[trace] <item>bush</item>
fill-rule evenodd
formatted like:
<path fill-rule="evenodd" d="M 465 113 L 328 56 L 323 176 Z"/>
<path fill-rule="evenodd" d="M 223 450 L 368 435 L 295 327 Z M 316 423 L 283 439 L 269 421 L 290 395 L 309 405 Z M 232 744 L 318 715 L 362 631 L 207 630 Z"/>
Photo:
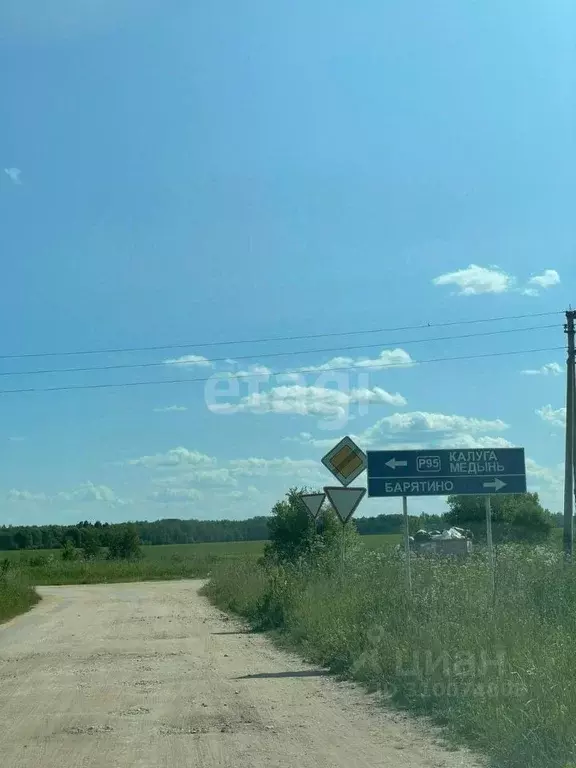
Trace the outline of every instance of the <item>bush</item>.
<path fill-rule="evenodd" d="M 272 510 L 272 515 L 268 523 L 270 543 L 266 545 L 264 557 L 265 562 L 280 564 L 301 563 L 318 559 L 334 551 L 340 552 L 342 547 L 349 550 L 359 544 L 359 537 L 353 521 L 343 527 L 334 510 L 326 507 L 320 512 L 317 522 L 313 520 L 301 498 L 301 494 L 312 492 L 305 488 L 291 488 L 287 493 L 285 499 L 276 503 Z"/>
<path fill-rule="evenodd" d="M 71 540 L 66 540 L 63 548 L 61 554 L 61 559 L 64 561 L 74 561 L 78 559 L 78 553 Z"/>
<path fill-rule="evenodd" d="M 83 557 L 87 560 L 95 559 L 101 554 L 101 549 L 99 537 L 96 531 L 91 528 L 86 528 L 81 531 L 81 542 Z"/>
<path fill-rule="evenodd" d="M 142 557 L 140 541 L 136 528 L 132 526 L 126 526 L 119 530 L 115 531 L 110 540 L 108 556 L 108 559 L 134 560 Z"/>
<path fill-rule="evenodd" d="M 548 539 L 554 526 L 551 514 L 541 506 L 537 492 L 501 496 L 492 496 L 492 505 L 493 537 L 495 542 L 517 541 L 544 542 Z M 445 516 L 445 521 L 451 525 L 459 525 L 471 529 L 475 535 L 481 538 L 485 537 L 485 496 L 449 496 L 447 500 L 449 511 Z"/>
<path fill-rule="evenodd" d="M 48 563 L 48 558 L 44 555 L 37 554 L 30 557 L 28 561 L 28 565 L 32 567 L 45 567 Z"/>

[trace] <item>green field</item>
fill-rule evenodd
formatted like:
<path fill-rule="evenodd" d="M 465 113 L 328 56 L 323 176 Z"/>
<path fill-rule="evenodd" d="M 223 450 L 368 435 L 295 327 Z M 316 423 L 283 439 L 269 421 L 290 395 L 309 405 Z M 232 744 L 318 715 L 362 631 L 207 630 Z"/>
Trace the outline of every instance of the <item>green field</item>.
<path fill-rule="evenodd" d="M 142 546 L 141 551 L 143 556 L 142 560 L 153 562 L 169 561 L 180 558 L 188 559 L 195 558 L 203 559 L 207 558 L 216 559 L 241 557 L 260 556 L 263 552 L 266 541 L 261 541 L 255 542 L 210 542 L 194 544 L 175 544 L 151 546 Z M 14 550 L 0 552 L 0 560 L 7 559 L 13 562 L 28 562 L 39 557 L 60 557 L 62 550 L 58 548 L 54 549 Z"/>
<path fill-rule="evenodd" d="M 156 563 L 173 562 L 180 560 L 197 560 L 213 562 L 238 558 L 253 557 L 257 558 L 263 554 L 266 541 L 238 541 L 234 542 L 205 542 L 194 544 L 173 544 L 142 547 L 143 560 Z M 40 550 L 13 550 L 0 552 L 0 560 L 7 559 L 16 563 L 23 562 L 27 563 L 40 557 L 47 557 L 59 558 L 61 549 Z M 364 535 L 361 540 L 369 549 L 380 550 L 393 546 L 401 542 L 402 538 L 400 534 Z"/>
<path fill-rule="evenodd" d="M 9 572 L 20 576 L 33 585 L 51 585 L 175 579 L 184 578 L 201 578 L 208 577 L 215 565 L 237 561 L 255 561 L 262 555 L 265 542 L 217 542 L 196 544 L 147 546 L 141 548 L 142 558 L 133 560 L 107 560 L 105 550 L 100 558 L 88 561 L 84 560 L 63 561 L 61 549 L 12 551 L 0 553 L 0 561 L 9 560 Z"/>

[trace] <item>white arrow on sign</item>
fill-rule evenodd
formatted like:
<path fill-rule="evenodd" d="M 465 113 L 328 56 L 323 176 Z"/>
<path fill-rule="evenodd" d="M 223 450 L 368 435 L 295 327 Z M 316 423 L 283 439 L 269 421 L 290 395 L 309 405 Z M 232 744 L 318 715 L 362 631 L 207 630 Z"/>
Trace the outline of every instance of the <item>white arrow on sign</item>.
<path fill-rule="evenodd" d="M 316 493 L 312 494 L 302 494 L 300 497 L 306 506 L 309 512 L 314 519 L 316 519 L 324 501 L 327 496 L 323 493 Z"/>
<path fill-rule="evenodd" d="M 324 487 L 324 490 L 332 506 L 344 524 L 350 519 L 366 492 L 366 488 L 354 487 Z"/>
<path fill-rule="evenodd" d="M 491 488 L 498 492 L 508 484 L 495 477 L 494 481 L 482 483 L 484 488 Z"/>
<path fill-rule="evenodd" d="M 408 461 L 398 460 L 394 457 L 393 458 L 386 462 L 386 466 L 391 467 L 389 468 L 395 469 L 398 467 L 405 467 L 408 465 Z"/>

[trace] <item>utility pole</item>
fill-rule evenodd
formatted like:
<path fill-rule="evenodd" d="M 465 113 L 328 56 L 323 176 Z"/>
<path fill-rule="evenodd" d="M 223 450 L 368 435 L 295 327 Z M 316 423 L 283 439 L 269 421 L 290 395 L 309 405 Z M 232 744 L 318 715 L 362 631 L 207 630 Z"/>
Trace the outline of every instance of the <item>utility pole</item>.
<path fill-rule="evenodd" d="M 564 553 L 567 560 L 571 560 L 573 552 L 573 525 L 574 481 L 576 466 L 576 458 L 574 441 L 575 437 L 574 407 L 575 401 L 575 327 L 576 311 L 571 309 L 566 312 L 565 331 L 567 335 L 568 343 L 567 371 L 566 408 L 566 435 L 565 460 L 564 509 L 564 531 L 563 535 Z"/>

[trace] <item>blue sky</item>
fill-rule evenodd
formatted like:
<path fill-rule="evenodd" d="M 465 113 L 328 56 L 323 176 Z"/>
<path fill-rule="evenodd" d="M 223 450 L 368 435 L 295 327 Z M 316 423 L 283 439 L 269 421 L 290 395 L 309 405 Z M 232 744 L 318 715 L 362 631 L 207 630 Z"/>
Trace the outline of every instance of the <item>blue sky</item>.
<path fill-rule="evenodd" d="M 576 9 L 566 0 L 541 3 L 510 0 L 382 3 L 285 0 L 206 5 L 174 0 L 104 0 L 97 4 L 48 0 L 41 6 L 5 0 L 0 9 L 0 86 L 4 101 L 0 129 L 0 246 L 2 274 L 0 387 L 4 390 L 174 380 L 176 384 L 4 394 L 0 395 L 0 510 L 4 524 L 178 517 L 242 517 L 264 513 L 290 485 L 321 485 L 331 480 L 318 460 L 343 434 L 353 434 L 365 448 L 524 445 L 529 459 L 529 484 L 554 511 L 561 507 L 564 400 L 562 316 L 576 278 L 574 204 L 576 190 L 574 89 Z M 5 356 L 170 345 L 179 349 L 10 359 Z M 431 328 L 258 343 L 251 340 L 427 325 Z M 398 501 L 368 500 L 360 507 L 364 514 L 398 511 Z M 31 375 L 34 370 L 139 365 L 148 367 Z M 517 320 L 435 327 L 439 323 L 554 312 Z M 424 360 L 533 349 L 548 351 L 429 363 Z M 443 499 L 413 501 L 412 510 L 442 511 Z M 257 371 L 257 377 L 230 380 L 226 374 Z M 433 339 L 508 330 L 499 335 Z"/>

